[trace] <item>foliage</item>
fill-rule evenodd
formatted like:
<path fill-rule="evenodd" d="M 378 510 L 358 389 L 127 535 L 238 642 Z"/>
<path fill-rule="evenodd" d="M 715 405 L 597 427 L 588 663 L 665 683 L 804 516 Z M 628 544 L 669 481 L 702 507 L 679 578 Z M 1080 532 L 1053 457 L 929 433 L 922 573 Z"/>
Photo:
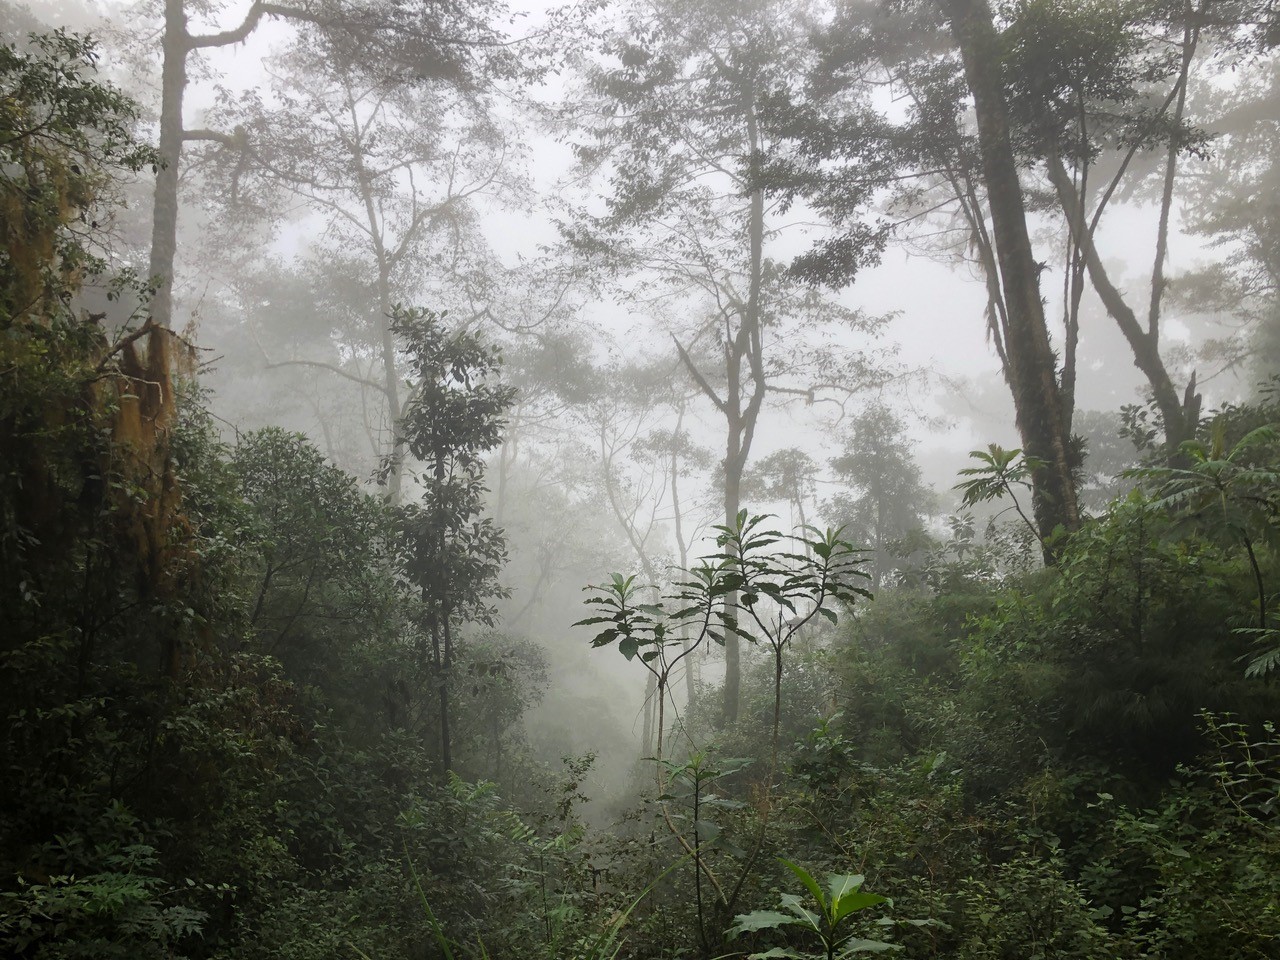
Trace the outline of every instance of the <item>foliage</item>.
<path fill-rule="evenodd" d="M 409 454 L 424 463 L 422 503 L 401 508 L 401 564 L 405 575 L 421 596 L 422 630 L 431 643 L 431 667 L 438 693 L 441 766 L 447 771 L 452 767 L 450 692 L 454 662 L 453 629 L 460 620 L 493 624 L 492 598 L 505 595 L 497 579 L 507 554 L 504 533 L 483 513 L 484 454 L 499 446 L 506 411 L 516 397 L 513 389 L 497 382 L 500 354 L 473 332 L 446 330 L 442 317 L 426 310 L 397 312 L 392 328 L 404 341 L 416 382 L 397 430 Z M 391 460 L 401 456 L 401 444 L 397 441 Z"/>
<path fill-rule="evenodd" d="M 505 412 L 514 400 L 514 390 L 497 382 L 500 360 L 498 351 L 470 332 L 447 330 L 441 317 L 424 310 L 398 313 L 394 327 L 405 344 L 416 381 L 400 427 L 409 454 L 423 462 L 423 502 L 403 509 L 408 572 L 442 620 L 455 616 L 470 619 L 488 618 L 487 598 L 499 592 L 495 580 L 505 554 L 505 540 L 490 520 L 481 518 L 484 469 L 483 455 L 499 445 Z"/>
<path fill-rule="evenodd" d="M 878 589 L 896 571 L 910 566 L 910 558 L 924 546 L 926 518 L 933 512 L 935 497 L 924 485 L 918 466 L 912 457 L 905 422 L 888 406 L 876 403 L 855 417 L 844 436 L 842 453 L 831 460 L 831 467 L 851 491 L 835 495 L 824 507 L 824 514 L 838 520 L 847 539 L 866 545 L 873 553 L 871 584 Z"/>
<path fill-rule="evenodd" d="M 105 206 L 96 203 L 100 195 L 109 192 L 120 171 L 137 171 L 157 163 L 155 151 L 134 139 L 133 128 L 139 114 L 136 105 L 117 89 L 95 78 L 99 47 L 93 39 L 62 31 L 32 36 L 23 48 L 7 41 L 0 46 L 0 202 L 4 252 L 0 264 L 0 311 L 6 328 L 18 318 L 29 314 L 50 320 L 62 307 L 64 298 L 84 274 L 102 271 L 100 217 L 106 217 Z"/>
<path fill-rule="evenodd" d="M 369 684 L 376 659 L 389 653 L 385 647 L 402 624 L 401 597 L 393 582 L 394 517 L 382 502 L 360 490 L 352 477 L 334 466 L 303 436 L 269 428 L 239 436 L 229 462 L 236 493 L 248 507 L 234 547 L 239 569 L 237 589 L 241 592 L 255 649 L 280 661 L 293 682 L 322 689 L 331 703 L 342 702 L 345 709 L 357 710 L 359 699 L 375 695 Z"/>
<path fill-rule="evenodd" d="M 1130 472 L 1134 476 L 1158 482 L 1161 496 L 1158 504 L 1200 523 L 1205 514 L 1211 514 L 1218 532 L 1227 531 L 1244 546 L 1255 581 L 1257 610 L 1257 629 L 1250 632 L 1261 646 L 1271 645 L 1250 662 L 1249 675 L 1266 675 L 1280 648 L 1268 606 L 1268 597 L 1259 550 L 1265 547 L 1274 555 L 1280 540 L 1280 435 L 1274 425 L 1257 426 L 1227 448 L 1227 420 L 1221 416 L 1213 425 L 1211 441 L 1188 440 L 1179 449 L 1188 464 L 1142 468 Z"/>
<path fill-rule="evenodd" d="M 593 648 L 617 643 L 619 652 L 628 660 L 637 658 L 657 680 L 659 703 L 663 702 L 672 670 L 709 639 L 722 644 L 732 635 L 769 647 L 775 666 L 773 725 L 774 753 L 781 719 L 781 688 L 784 653 L 803 629 L 819 615 L 836 625 L 835 603 L 849 605 L 871 594 L 857 583 L 868 575 L 859 568 L 867 559 L 835 530 L 821 532 L 811 528 L 786 537 L 764 527 L 768 517 L 750 517 L 745 510 L 739 513 L 734 526 L 717 525 L 716 552 L 693 570 L 676 573 L 687 577 L 649 602 L 642 600 L 636 578 L 614 574 L 609 584 L 586 588 L 594 594 L 586 603 L 604 608 L 602 614 L 577 622 L 578 626 L 606 625 L 592 640 Z"/>
<path fill-rule="evenodd" d="M 1031 492 L 1033 475 L 1045 466 L 1043 461 L 1024 455 L 1021 449 L 1006 449 L 996 444 L 990 444 L 987 451 L 973 451 L 968 455 L 982 465 L 963 469 L 958 474 L 974 478 L 957 484 L 955 489 L 963 491 L 962 503 L 965 507 L 988 501 L 998 501 L 1007 496 L 1012 502 L 1011 507 L 1035 537 L 1041 540 L 1038 530 L 1023 510 L 1016 493 L 1017 487 Z"/>
<path fill-rule="evenodd" d="M 784 946 L 751 954 L 751 959 L 820 957 L 831 960 L 861 953 L 877 953 L 895 949 L 895 944 L 859 937 L 847 929 L 857 913 L 889 902 L 886 897 L 862 891 L 864 876 L 844 874 L 828 876 L 825 889 L 807 870 L 784 858 L 781 863 L 801 881 L 811 899 L 807 904 L 801 896 L 782 894 L 777 911 L 756 911 L 737 917 L 730 933 L 736 935 L 795 927 L 805 931 L 807 937 L 821 946 L 819 951 L 805 953 Z"/>
<path fill-rule="evenodd" d="M 803 527 L 786 537 L 765 518 L 735 511 L 698 565 L 653 585 L 620 575 L 591 590 L 593 642 L 645 667 L 665 704 L 673 674 L 735 636 L 747 640 L 741 720 L 715 722 L 713 667 L 694 683 L 679 740 L 659 713 L 657 783 L 610 798 L 591 757 L 569 758 L 559 773 L 528 746 L 523 715 L 545 695 L 555 646 L 496 626 L 505 536 L 486 515 L 485 460 L 501 447 L 504 470 L 521 454 L 505 435 L 514 397 L 492 344 L 430 311 L 398 311 L 391 358 L 413 372 L 391 447 L 415 475 L 418 502 L 392 505 L 371 494 L 303 437 L 273 427 L 221 439 L 175 334 L 78 316 L 77 293 L 105 244 L 106 198 L 153 155 L 129 137 L 137 110 L 94 76 L 91 44 L 60 33 L 0 52 L 3 228 L 0 365 L 0 952 L 16 958 L 179 957 L 255 960 L 351 956 L 705 960 L 723 953 L 726 927 L 757 957 L 832 957 L 891 950 L 952 960 L 1205 960 L 1271 957 L 1280 934 L 1277 822 L 1280 792 L 1274 599 L 1277 461 L 1274 402 L 1227 408 L 1173 459 L 1134 471 L 1143 484 L 1055 543 L 1054 569 L 1020 567 L 1006 531 L 980 542 L 971 515 L 952 518 L 949 540 L 918 537 L 915 561 L 868 589 L 868 558 L 847 533 Z M 732 239 L 776 158 L 742 151 L 742 83 L 772 83 L 771 41 L 810 58 L 777 4 L 727 12 L 728 27 L 694 8 L 665 3 L 624 19 L 649 31 L 605 41 L 617 61 L 595 75 L 601 99 L 652 113 L 614 115 L 592 162 L 619 161 L 612 226 L 665 230 L 650 217 L 690 200 L 721 205 L 695 178 L 668 195 L 664 179 L 684 166 L 662 150 L 683 119 L 660 105 L 686 104 L 741 191 L 711 223 Z M 1038 2 L 1000 13 L 1022 153 L 1056 147 L 1078 169 L 1118 143 L 1195 152 L 1195 131 L 1177 121 L 1141 128 L 1151 82 L 1170 80 L 1177 58 L 1156 56 L 1134 27 L 1176 27 L 1173 8 L 1080 9 Z M 872 409 L 834 465 L 865 501 L 850 513 L 886 558 L 885 523 L 912 526 L 918 485 L 889 412 Z M 729 316 L 774 334 L 789 291 L 812 317 L 821 307 L 762 255 L 756 305 L 737 300 L 700 327 L 699 360 L 733 349 L 712 336 Z M 965 506 L 1025 495 L 1039 462 L 993 445 L 963 474 Z M 554 519 L 573 549 L 544 558 L 550 579 L 599 561 L 584 509 L 565 493 Z M 793 448 L 764 463 L 758 489 L 805 509 L 816 458 Z M 946 121 L 957 63 L 943 47 L 914 109 Z M 615 687 L 599 684 L 600 713 L 573 713 L 552 739 L 598 736 Z M 636 443 L 637 456 L 694 456 L 681 427 Z M 1063 106 L 1072 88 L 1086 97 L 1090 128 L 1075 140 Z M 1131 411 L 1130 432 L 1154 445 L 1152 422 Z M 375 354 L 342 354 L 347 373 Z M 852 113 L 835 140 L 868 118 Z M 1124 111 L 1100 128 L 1106 103 Z M 686 230 L 681 255 L 704 235 Z"/>

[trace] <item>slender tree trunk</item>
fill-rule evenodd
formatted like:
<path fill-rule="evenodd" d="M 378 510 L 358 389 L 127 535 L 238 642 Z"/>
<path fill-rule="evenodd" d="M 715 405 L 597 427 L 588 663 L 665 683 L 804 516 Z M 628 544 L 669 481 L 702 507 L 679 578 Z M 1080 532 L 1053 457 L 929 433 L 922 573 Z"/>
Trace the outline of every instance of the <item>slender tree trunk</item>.
<path fill-rule="evenodd" d="M 764 215 L 764 194 L 761 188 L 750 192 L 748 211 L 748 295 L 733 346 L 725 348 L 731 359 L 727 391 L 729 432 L 725 470 L 725 516 L 727 525 L 734 526 L 741 508 L 741 482 L 749 457 L 756 425 L 765 394 L 766 383 L 763 362 L 761 319 L 762 306 Z M 725 639 L 726 675 L 722 716 L 726 723 L 735 722 L 739 715 L 741 679 L 741 648 L 739 638 L 729 633 Z M 744 91 L 744 111 L 750 163 L 754 170 L 761 150 L 761 141 L 755 109 L 754 86 L 749 83 Z M 752 390 L 744 406 L 741 385 L 742 365 L 745 359 Z M 726 605 L 736 611 L 739 598 L 736 593 L 726 597 Z"/>
<path fill-rule="evenodd" d="M 1080 246 L 1082 257 L 1092 285 L 1129 344 L 1135 364 L 1145 377 L 1163 421 L 1167 446 L 1175 452 L 1179 444 L 1193 434 L 1198 415 L 1199 399 L 1194 390 L 1194 379 L 1182 398 L 1160 356 L 1158 325 L 1145 329 L 1121 292 L 1111 280 L 1093 241 L 1089 228 L 1079 215 L 1079 201 L 1069 174 L 1055 152 L 1050 151 L 1046 161 L 1047 173 L 1058 194 L 1060 203 L 1067 215 L 1068 223 Z"/>
<path fill-rule="evenodd" d="M 447 774 L 452 770 L 452 755 L 450 709 L 450 695 L 449 686 L 453 657 L 452 636 L 449 612 L 445 609 L 442 626 L 443 640 L 443 669 L 440 677 L 439 696 L 442 770 Z"/>
<path fill-rule="evenodd" d="M 395 357 L 395 341 L 389 313 L 390 307 L 388 296 L 388 306 L 381 319 L 383 379 L 392 431 L 391 460 L 387 477 L 387 500 L 393 507 L 401 502 L 404 452 L 404 443 L 400 422 L 403 413 L 399 393 L 399 383 Z"/>
<path fill-rule="evenodd" d="M 724 488 L 725 524 L 731 527 L 735 526 L 741 506 L 741 464 L 744 459 L 740 454 L 739 433 L 733 428 L 737 425 L 731 421 L 725 468 Z M 738 719 L 741 681 L 741 650 L 739 638 L 729 630 L 725 636 L 725 656 L 726 670 L 722 709 L 722 718 L 725 723 L 733 723 Z M 736 612 L 738 608 L 738 596 L 736 592 L 726 596 L 725 601 L 726 608 Z"/>
<path fill-rule="evenodd" d="M 655 712 L 655 757 L 660 761 L 664 759 L 664 738 L 666 685 L 665 678 L 655 678 L 656 707 Z M 660 793 L 665 785 L 664 769 L 661 763 L 657 763 Z"/>
<path fill-rule="evenodd" d="M 1006 348 L 1017 423 L 1025 453 L 1045 463 L 1033 476 L 1034 513 L 1041 538 L 1046 541 L 1058 526 L 1074 531 L 1080 523 L 1072 470 L 1066 413 L 1062 405 L 1055 360 L 1049 336 L 1039 286 L 1039 270 L 1027 228 L 1023 193 L 1011 143 L 1008 113 L 1000 67 L 998 39 L 987 0 L 938 0 L 962 55 L 966 79 L 974 101 L 978 135 L 1008 325 Z M 1045 546 L 1044 558 L 1047 565 L 1056 562 L 1051 547 Z"/>
<path fill-rule="evenodd" d="M 648 673 L 645 686 L 643 706 L 642 737 L 642 757 L 646 758 L 652 756 L 655 706 L 654 698 L 656 689 L 656 679 L 652 673 Z"/>
<path fill-rule="evenodd" d="M 724 515 L 726 525 L 734 526 L 741 507 L 741 481 L 750 453 L 755 429 L 766 392 L 766 375 L 763 359 L 761 322 L 763 274 L 764 194 L 762 189 L 750 189 L 747 212 L 747 269 L 748 295 L 744 303 L 735 294 L 722 316 L 724 324 L 723 344 L 726 384 L 723 399 L 713 389 L 677 339 L 676 345 L 682 363 L 725 418 L 726 426 L 724 469 Z M 739 639 L 730 633 L 725 638 L 726 675 L 722 703 L 722 723 L 732 723 L 738 719 L 741 679 L 741 652 Z M 753 169 L 758 163 L 762 143 L 756 115 L 753 83 L 748 81 L 742 89 L 742 113 L 748 162 Z M 724 600 L 726 611 L 737 610 L 738 596 L 730 593 Z M 758 180 L 754 170 L 740 182 L 745 189 Z"/>
<path fill-rule="evenodd" d="M 681 440 L 684 414 L 683 400 L 678 410 L 677 421 L 673 435 L 669 467 L 674 533 L 678 551 L 680 570 L 688 570 L 688 549 L 684 536 L 682 507 L 679 492 L 679 460 L 678 451 Z M 686 694 L 686 719 L 691 716 L 696 701 L 696 681 L 690 647 L 691 640 L 686 629 L 681 636 Z"/>
<path fill-rule="evenodd" d="M 375 204 L 370 174 L 365 167 L 361 143 L 355 142 L 352 148 L 362 200 L 364 206 L 368 233 L 373 245 L 378 268 L 377 289 L 379 304 L 383 383 L 392 433 L 389 468 L 387 476 L 387 499 L 393 506 L 399 504 L 401 499 L 404 450 L 405 445 L 400 422 L 403 412 L 400 396 L 400 386 L 396 359 L 394 334 L 391 323 L 394 306 L 391 288 L 391 267 L 388 254 L 381 240 L 383 225 Z M 359 131 L 361 127 L 354 103 L 348 102 L 353 131 Z"/>
<path fill-rule="evenodd" d="M 189 44 L 183 0 L 165 0 L 165 23 L 162 44 L 163 57 L 160 125 L 158 150 L 161 161 L 155 184 L 149 276 L 157 286 L 150 307 L 150 316 L 157 325 L 168 328 L 172 323 L 172 289 L 176 254 L 179 176 L 183 143 L 183 103 L 187 78 L 186 66 Z"/>

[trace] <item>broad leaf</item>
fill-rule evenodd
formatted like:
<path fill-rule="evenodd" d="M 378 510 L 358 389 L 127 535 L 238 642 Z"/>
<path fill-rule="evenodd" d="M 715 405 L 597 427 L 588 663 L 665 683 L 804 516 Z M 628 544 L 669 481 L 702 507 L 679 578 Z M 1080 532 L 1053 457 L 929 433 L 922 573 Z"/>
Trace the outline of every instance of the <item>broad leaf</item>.
<path fill-rule="evenodd" d="M 779 858 L 779 862 L 788 868 L 807 888 L 824 913 L 827 913 L 827 901 L 823 892 L 815 879 L 800 866 L 784 858 Z"/>
<path fill-rule="evenodd" d="M 880 953 L 902 949 L 901 945 L 893 944 L 880 941 L 857 938 L 842 943 L 840 953 L 836 955 L 842 958 L 861 953 Z"/>
<path fill-rule="evenodd" d="M 793 916 L 776 911 L 764 910 L 759 910 L 746 914 L 736 916 L 734 925 L 727 932 L 732 936 L 789 926 L 803 925 L 803 921 Z"/>

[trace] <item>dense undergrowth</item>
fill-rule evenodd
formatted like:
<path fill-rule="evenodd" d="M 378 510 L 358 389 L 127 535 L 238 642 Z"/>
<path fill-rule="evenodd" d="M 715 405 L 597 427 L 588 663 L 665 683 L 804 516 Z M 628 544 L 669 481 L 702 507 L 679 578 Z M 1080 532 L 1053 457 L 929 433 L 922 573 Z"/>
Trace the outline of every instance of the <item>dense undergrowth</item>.
<path fill-rule="evenodd" d="M 1280 736 L 1273 589 L 1280 442 L 1265 426 L 1280 418 L 1274 399 L 1206 418 L 1201 442 L 1169 461 L 1153 459 L 1135 492 L 1111 504 L 1060 547 L 1056 570 L 1024 570 L 1015 550 L 937 540 L 873 600 L 835 590 L 837 625 L 820 620 L 777 642 L 776 655 L 750 658 L 740 720 L 728 728 L 703 689 L 675 724 L 661 762 L 637 761 L 632 801 L 604 828 L 581 813 L 592 758 L 567 758 L 561 768 L 536 763 L 520 731 L 546 680 L 544 655 L 531 642 L 459 618 L 456 655 L 442 675 L 424 608 L 434 600 L 411 571 L 414 535 L 404 513 L 364 492 L 302 437 L 272 430 L 219 438 L 196 385 L 176 360 L 181 339 L 141 323 L 112 338 L 71 306 L 80 273 L 93 267 L 81 226 L 103 176 L 149 162 L 114 126 L 130 105 L 95 83 L 49 73 L 50 62 L 83 62 L 87 51 L 66 37 L 25 61 L 10 53 L 8 78 L 25 75 L 35 102 L 62 96 L 81 111 L 65 115 L 57 137 L 25 136 L 6 142 L 3 330 L 0 330 L 0 947 L 7 957 L 403 958 L 810 957 L 899 950 L 905 958 L 1274 958 L 1280 949 Z M 452 770 L 443 770 L 439 685 L 450 684 Z M 769 652 L 770 636 L 740 621 L 747 638 Z"/>

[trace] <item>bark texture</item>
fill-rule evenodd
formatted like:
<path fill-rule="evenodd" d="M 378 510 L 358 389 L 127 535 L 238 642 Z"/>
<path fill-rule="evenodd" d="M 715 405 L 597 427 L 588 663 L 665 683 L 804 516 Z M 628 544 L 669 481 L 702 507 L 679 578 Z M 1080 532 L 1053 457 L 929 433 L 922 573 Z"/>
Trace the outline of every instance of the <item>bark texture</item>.
<path fill-rule="evenodd" d="M 1007 371 L 1024 452 L 1046 464 L 1033 475 L 1033 503 L 1037 530 L 1045 542 L 1057 527 L 1075 530 L 1080 522 L 1070 451 L 1068 413 L 1064 405 L 1039 286 L 1040 266 L 1035 258 L 1027 226 L 1023 192 L 1011 142 L 1008 109 L 1000 63 L 998 36 L 987 0 L 937 0 L 961 53 L 966 80 L 974 101 L 979 144 L 1002 292 L 1008 320 L 1006 341 Z M 1045 563 L 1056 561 L 1051 546 L 1045 546 Z"/>

